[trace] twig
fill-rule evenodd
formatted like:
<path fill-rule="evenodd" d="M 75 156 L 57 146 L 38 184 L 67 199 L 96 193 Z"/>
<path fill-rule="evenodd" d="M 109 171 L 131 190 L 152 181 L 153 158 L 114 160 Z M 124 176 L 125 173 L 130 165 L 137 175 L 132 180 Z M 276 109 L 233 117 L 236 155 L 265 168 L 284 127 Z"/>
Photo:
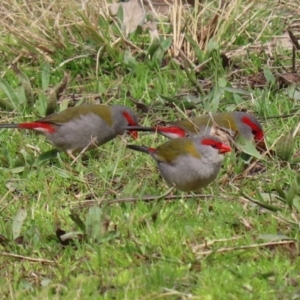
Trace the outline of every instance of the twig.
<path fill-rule="evenodd" d="M 286 241 L 281 241 L 265 243 L 248 245 L 242 246 L 232 247 L 224 248 L 220 248 L 216 250 L 213 250 L 205 251 L 197 253 L 198 257 L 197 255 L 198 260 L 201 256 L 208 255 L 215 253 L 224 253 L 239 250 L 243 250 L 257 248 L 265 247 L 270 246 L 274 246 L 291 244 L 295 243 L 295 240 L 284 240 Z"/>
<path fill-rule="evenodd" d="M 294 130 L 292 134 L 292 137 L 295 138 L 295 137 L 299 131 L 300 127 L 300 121 Z"/>
<path fill-rule="evenodd" d="M 96 141 L 97 143 L 97 138 L 95 137 L 91 137 L 91 141 L 89 143 L 78 155 L 75 159 L 73 159 L 72 163 L 69 165 L 72 166 L 75 162 L 79 161 L 78 160 L 82 155 L 82 154 L 86 152 L 86 151 L 90 146 L 90 145 L 94 144 L 93 145 L 97 146 Z"/>
<path fill-rule="evenodd" d="M 290 38 L 293 45 L 292 52 L 292 70 L 295 74 L 296 70 L 296 61 L 295 63 L 296 57 L 296 50 L 300 50 L 300 46 L 298 42 L 298 40 L 294 35 L 291 30 L 288 30 L 288 34 Z"/>
<path fill-rule="evenodd" d="M 289 114 L 274 116 L 266 117 L 262 118 L 258 118 L 258 120 L 268 120 L 272 119 L 287 118 L 297 116 L 299 116 L 300 114 L 294 113 L 290 114 Z"/>
<path fill-rule="evenodd" d="M 39 258 L 34 258 L 26 256 L 19 255 L 5 252 L 0 252 L 0 256 L 11 257 L 20 259 L 29 261 L 34 262 L 46 263 L 51 264 L 56 262 L 52 260 L 41 259 Z"/>
<path fill-rule="evenodd" d="M 177 200 L 179 196 L 177 195 L 167 195 L 171 192 L 168 191 L 168 192 L 162 195 L 158 196 L 151 196 L 135 197 L 121 198 L 113 200 L 107 199 L 102 200 L 98 203 L 98 199 L 92 200 L 87 200 L 82 203 L 83 204 L 78 204 L 78 206 L 90 206 L 96 203 L 100 205 L 107 204 L 111 205 L 119 203 L 126 203 L 142 201 L 145 202 L 150 202 L 158 200 L 162 200 L 162 199 L 166 201 Z M 184 199 L 197 198 L 212 198 L 217 196 L 215 195 L 195 194 L 189 194 L 184 196 Z M 224 197 L 224 196 L 221 198 L 228 199 L 228 197 Z M 217 197 L 220 198 L 219 194 Z"/>
<path fill-rule="evenodd" d="M 206 241 L 202 244 L 193 246 L 193 252 L 196 252 L 203 248 L 207 248 L 207 247 L 211 246 L 216 243 L 221 243 L 235 240 L 243 238 L 243 236 L 233 236 L 235 237 L 219 239 L 213 240 L 209 240 L 211 241 L 205 240 Z"/>

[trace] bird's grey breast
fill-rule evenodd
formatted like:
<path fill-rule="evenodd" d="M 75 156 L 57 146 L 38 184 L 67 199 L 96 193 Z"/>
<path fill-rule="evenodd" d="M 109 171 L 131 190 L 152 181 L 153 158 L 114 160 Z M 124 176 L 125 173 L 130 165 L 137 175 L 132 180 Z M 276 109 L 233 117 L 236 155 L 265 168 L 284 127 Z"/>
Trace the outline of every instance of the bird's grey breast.
<path fill-rule="evenodd" d="M 58 128 L 56 132 L 52 134 L 48 137 L 54 146 L 61 150 L 81 151 L 83 149 L 88 146 L 89 149 L 105 143 L 115 137 L 113 130 L 102 118 L 95 114 L 91 113 L 90 114 L 82 115 L 77 118 L 75 118 L 66 123 L 61 124 Z"/>
<path fill-rule="evenodd" d="M 212 162 L 203 157 L 200 159 L 195 157 L 189 156 L 179 156 L 172 164 L 160 163 L 158 165 L 162 175 L 169 185 L 173 185 L 173 184 L 183 191 L 187 191 L 192 190 L 196 191 L 206 186 L 216 178 L 220 169 L 221 165 L 221 161 L 216 162 Z"/>

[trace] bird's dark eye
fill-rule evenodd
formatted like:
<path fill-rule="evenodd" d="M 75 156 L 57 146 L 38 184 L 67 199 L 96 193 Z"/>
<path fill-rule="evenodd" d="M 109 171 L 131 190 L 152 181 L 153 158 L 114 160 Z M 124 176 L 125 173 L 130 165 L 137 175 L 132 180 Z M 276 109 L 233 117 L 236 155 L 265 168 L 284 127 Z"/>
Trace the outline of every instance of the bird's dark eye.
<path fill-rule="evenodd" d="M 212 144 L 211 146 L 216 149 L 218 148 L 217 145 L 218 144 Z"/>
<path fill-rule="evenodd" d="M 258 132 L 256 130 L 252 130 L 252 134 L 255 136 Z"/>

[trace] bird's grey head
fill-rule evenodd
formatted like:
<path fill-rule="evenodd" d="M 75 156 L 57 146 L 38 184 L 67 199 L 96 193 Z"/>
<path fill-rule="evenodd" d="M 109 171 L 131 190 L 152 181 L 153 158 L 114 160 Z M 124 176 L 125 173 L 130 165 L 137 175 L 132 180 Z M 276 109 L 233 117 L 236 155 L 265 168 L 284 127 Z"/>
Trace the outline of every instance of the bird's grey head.
<path fill-rule="evenodd" d="M 218 161 L 222 160 L 223 156 L 222 154 L 224 154 L 227 152 L 231 151 L 231 147 L 223 142 L 222 141 L 222 140 L 217 137 L 209 135 L 206 135 L 202 136 L 193 138 L 195 142 L 195 144 L 199 152 L 203 158 L 206 158 L 213 161 Z"/>
<path fill-rule="evenodd" d="M 113 111 L 113 119 L 115 120 L 119 120 L 120 124 L 125 127 L 128 126 L 138 126 L 138 121 L 137 117 L 134 113 L 129 107 L 119 105 L 115 105 Z M 129 134 L 135 139 L 138 137 L 138 133 L 139 132 L 130 130 L 126 132 Z"/>
<path fill-rule="evenodd" d="M 243 112 L 233 112 L 234 117 L 240 133 L 243 136 L 248 139 L 250 139 L 254 138 L 255 141 L 258 142 L 264 139 L 264 135 L 262 127 L 258 121 L 255 117 L 247 113 Z"/>

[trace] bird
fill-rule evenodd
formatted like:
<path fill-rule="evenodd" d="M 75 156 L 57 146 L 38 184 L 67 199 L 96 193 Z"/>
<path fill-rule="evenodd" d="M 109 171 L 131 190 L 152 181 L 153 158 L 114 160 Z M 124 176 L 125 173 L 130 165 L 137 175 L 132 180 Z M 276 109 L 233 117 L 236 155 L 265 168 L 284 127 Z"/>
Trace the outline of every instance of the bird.
<path fill-rule="evenodd" d="M 127 148 L 149 154 L 155 161 L 162 176 L 169 186 L 174 186 L 179 190 L 184 192 L 197 191 L 205 187 L 215 180 L 220 170 L 223 159 L 223 154 L 232 150 L 230 146 L 224 143 L 217 137 L 206 135 L 203 136 L 172 139 L 161 145 L 156 148 L 152 148 L 144 146 L 134 145 L 127 145 Z"/>
<path fill-rule="evenodd" d="M 44 134 L 51 144 L 60 151 L 64 151 L 75 161 L 75 157 L 73 153 L 92 149 L 105 143 L 111 140 L 120 134 L 122 134 L 126 131 L 126 127 L 137 126 L 138 124 L 137 118 L 131 109 L 121 105 L 87 104 L 68 108 L 58 113 L 54 113 L 32 122 L 21 123 L 17 124 L 13 123 L 4 123 L 0 124 L 0 128 L 12 128 L 33 130 L 39 133 Z M 138 136 L 137 131 L 127 131 L 135 140 Z"/>
<path fill-rule="evenodd" d="M 220 128 L 225 134 L 234 139 L 236 136 L 240 135 L 248 140 L 254 140 L 257 146 L 263 149 L 266 149 L 264 138 L 264 132 L 262 126 L 254 116 L 245 112 L 225 112 L 199 116 L 188 119 L 167 123 L 167 126 L 156 126 L 152 127 L 134 126 L 129 130 L 156 132 L 171 139 L 181 138 L 195 135 L 208 134 L 215 135 L 213 129 L 214 125 Z"/>

